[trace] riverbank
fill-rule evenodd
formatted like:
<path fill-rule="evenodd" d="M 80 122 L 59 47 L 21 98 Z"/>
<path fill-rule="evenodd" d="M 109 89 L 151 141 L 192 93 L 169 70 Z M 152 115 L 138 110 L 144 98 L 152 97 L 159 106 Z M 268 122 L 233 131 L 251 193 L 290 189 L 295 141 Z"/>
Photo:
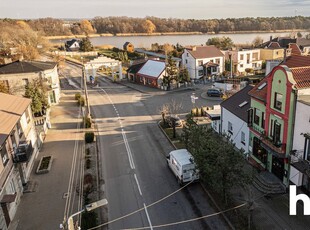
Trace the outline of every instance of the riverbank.
<path fill-rule="evenodd" d="M 90 34 L 87 36 L 91 38 L 102 37 L 125 37 L 146 36 L 170 36 L 168 35 L 174 36 L 181 35 L 179 36 L 186 35 L 214 35 L 245 34 L 256 34 L 277 33 L 291 33 L 304 32 L 308 32 L 305 30 L 272 30 L 268 31 L 221 31 L 218 33 L 212 32 L 208 33 L 196 32 L 173 32 L 151 33 L 120 33 L 114 34 L 108 33 L 94 34 Z M 70 39 L 79 38 L 83 38 L 87 35 L 66 35 L 62 36 L 46 36 L 44 37 L 49 40 Z"/>

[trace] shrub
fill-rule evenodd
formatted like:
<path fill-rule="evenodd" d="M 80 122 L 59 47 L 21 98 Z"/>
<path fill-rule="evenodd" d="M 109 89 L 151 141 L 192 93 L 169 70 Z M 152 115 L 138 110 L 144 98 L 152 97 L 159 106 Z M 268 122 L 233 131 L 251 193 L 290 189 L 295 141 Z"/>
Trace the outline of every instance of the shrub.
<path fill-rule="evenodd" d="M 81 93 L 76 93 L 75 96 L 75 100 L 78 100 L 78 102 L 81 97 Z"/>
<path fill-rule="evenodd" d="M 85 142 L 88 143 L 92 143 L 94 140 L 94 132 L 86 132 L 85 135 Z"/>
<path fill-rule="evenodd" d="M 87 128 L 91 128 L 92 124 L 91 122 L 91 118 L 87 117 L 84 117 L 84 127 Z"/>
<path fill-rule="evenodd" d="M 90 169 L 91 165 L 91 161 L 88 157 L 88 159 L 86 159 L 86 169 Z"/>
<path fill-rule="evenodd" d="M 78 100 L 78 105 L 83 106 L 85 105 L 85 101 L 84 97 L 81 96 Z"/>

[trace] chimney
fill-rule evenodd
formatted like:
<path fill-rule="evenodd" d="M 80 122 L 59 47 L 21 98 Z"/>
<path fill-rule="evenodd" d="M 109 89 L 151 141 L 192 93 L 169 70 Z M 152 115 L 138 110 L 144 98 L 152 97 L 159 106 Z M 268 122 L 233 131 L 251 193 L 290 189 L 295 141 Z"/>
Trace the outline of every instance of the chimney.
<path fill-rule="evenodd" d="M 270 41 L 272 41 L 272 37 L 273 38 L 271 34 L 270 39 Z"/>

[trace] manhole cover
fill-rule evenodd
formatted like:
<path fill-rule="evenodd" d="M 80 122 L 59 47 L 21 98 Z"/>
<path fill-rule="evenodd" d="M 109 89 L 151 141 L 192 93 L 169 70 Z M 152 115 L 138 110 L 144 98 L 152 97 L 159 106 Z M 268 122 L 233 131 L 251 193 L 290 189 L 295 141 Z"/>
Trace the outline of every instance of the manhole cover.
<path fill-rule="evenodd" d="M 66 199 L 67 198 L 69 194 L 68 193 L 64 193 L 63 195 L 63 199 Z"/>

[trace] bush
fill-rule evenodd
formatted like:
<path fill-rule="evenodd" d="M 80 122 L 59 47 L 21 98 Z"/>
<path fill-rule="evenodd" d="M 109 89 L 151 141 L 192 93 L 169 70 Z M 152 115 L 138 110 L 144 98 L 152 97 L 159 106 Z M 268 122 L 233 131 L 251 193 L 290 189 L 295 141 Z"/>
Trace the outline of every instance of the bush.
<path fill-rule="evenodd" d="M 92 143 L 94 140 L 94 132 L 86 132 L 85 135 L 85 142 L 88 143 Z"/>
<path fill-rule="evenodd" d="M 91 128 L 92 124 L 91 122 L 91 118 L 87 117 L 84 117 L 84 127 L 87 128 Z"/>
<path fill-rule="evenodd" d="M 78 100 L 78 102 L 81 97 L 81 93 L 76 93 L 75 96 L 75 100 Z"/>
<path fill-rule="evenodd" d="M 81 96 L 78 100 L 78 105 L 83 106 L 85 105 L 85 101 L 84 97 Z"/>
<path fill-rule="evenodd" d="M 86 159 L 86 169 L 90 169 L 91 165 L 91 161 L 88 157 L 88 159 Z"/>

